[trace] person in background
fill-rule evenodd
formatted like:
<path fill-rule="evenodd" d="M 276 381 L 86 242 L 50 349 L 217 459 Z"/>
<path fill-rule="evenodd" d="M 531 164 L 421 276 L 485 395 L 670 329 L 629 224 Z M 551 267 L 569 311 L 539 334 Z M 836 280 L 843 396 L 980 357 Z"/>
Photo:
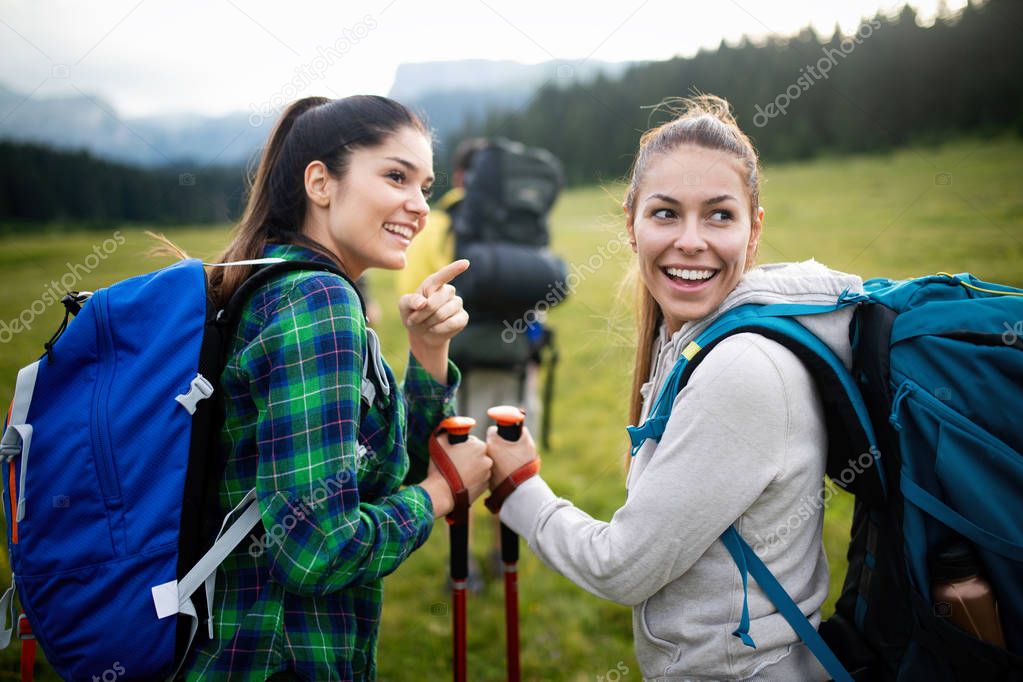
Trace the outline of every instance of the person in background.
<path fill-rule="evenodd" d="M 476 420 L 475 434 L 482 437 L 490 420 L 486 413 L 490 407 L 507 404 L 522 406 L 526 411 L 526 424 L 538 433 L 542 417 L 542 404 L 540 398 L 540 368 L 537 355 L 530 359 L 524 367 L 511 365 L 507 367 L 474 367 L 467 357 L 469 351 L 463 346 L 469 340 L 465 337 L 461 348 L 457 339 L 452 342 L 452 359 L 462 372 L 462 381 L 457 393 L 458 413 Z M 455 237 L 452 227 L 452 217 L 464 199 L 466 174 L 476 153 L 488 144 L 485 138 L 469 138 L 458 144 L 452 158 L 451 188 L 435 202 L 423 233 L 408 249 L 408 266 L 396 277 L 399 296 L 414 289 L 422 278 L 453 259 L 455 252 Z M 485 578 L 475 557 L 470 555 L 469 589 L 478 592 L 485 586 Z M 502 569 L 499 545 L 499 533 L 495 532 L 495 540 L 487 556 L 492 575 L 501 575 Z M 526 336 L 531 344 L 540 345 L 543 336 L 542 322 L 538 321 L 528 325 Z"/>

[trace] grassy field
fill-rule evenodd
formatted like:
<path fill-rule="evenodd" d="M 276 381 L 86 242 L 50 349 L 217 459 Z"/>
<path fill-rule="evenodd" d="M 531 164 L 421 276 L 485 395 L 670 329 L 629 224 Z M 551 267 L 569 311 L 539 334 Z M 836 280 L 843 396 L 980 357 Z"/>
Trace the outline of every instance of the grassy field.
<path fill-rule="evenodd" d="M 766 168 L 762 202 L 767 216 L 761 252 L 762 263 L 815 258 L 835 268 L 870 276 L 906 277 L 942 271 L 970 271 L 986 279 L 1023 286 L 1023 197 L 1019 180 L 1023 166 L 1023 143 L 1017 137 L 983 141 L 959 140 L 938 148 L 902 150 L 889 155 L 825 160 Z M 544 475 L 556 491 L 599 519 L 608 519 L 624 499 L 625 403 L 633 354 L 631 296 L 618 297 L 619 286 L 630 265 L 629 250 L 613 245 L 621 240 L 620 185 L 569 190 L 560 201 L 553 217 L 555 249 L 580 270 L 581 281 L 571 300 L 551 313 L 550 322 L 558 330 L 562 359 L 558 371 L 552 448 L 545 454 Z M 167 263 L 144 255 L 150 244 L 138 226 L 67 235 L 46 233 L 0 239 L 1 322 L 8 323 L 22 314 L 31 328 L 14 335 L 0 334 L 0 396 L 10 396 L 17 370 L 37 356 L 62 317 L 57 306 L 45 306 L 43 296 L 63 274 L 74 270 L 81 279 L 72 288 L 93 289 Z M 526 550 L 520 568 L 524 679 L 592 681 L 615 670 L 624 680 L 641 678 L 632 651 L 631 610 L 595 599 L 545 568 Z M 385 582 L 387 594 L 378 655 L 381 680 L 437 680 L 449 677 L 450 625 L 444 581 L 448 534 L 441 523 L 426 545 Z M 500 583 L 495 579 L 484 593 L 470 599 L 469 667 L 472 680 L 503 680 L 503 615 Z M 379 326 L 386 356 L 398 373 L 404 368 L 406 345 L 396 312 L 392 273 L 373 273 L 374 292 L 386 314 Z M 832 588 L 826 611 L 830 611 L 842 579 L 851 500 L 843 495 L 833 498 L 826 518 L 825 543 L 831 564 Z M 180 227 L 163 231 L 195 256 L 212 257 L 227 240 L 227 228 Z M 494 531 L 485 511 L 478 508 L 474 533 L 476 553 L 483 558 Z M 15 649 L 0 653 L 0 679 L 16 679 L 17 655 Z M 5 554 L 0 559 L 4 586 L 10 581 Z M 39 680 L 57 679 L 41 664 Z"/>

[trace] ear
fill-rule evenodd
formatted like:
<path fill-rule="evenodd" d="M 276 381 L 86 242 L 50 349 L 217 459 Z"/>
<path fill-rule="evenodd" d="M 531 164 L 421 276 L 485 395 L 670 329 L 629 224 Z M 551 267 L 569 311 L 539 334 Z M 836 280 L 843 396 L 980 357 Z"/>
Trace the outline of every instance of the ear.
<path fill-rule="evenodd" d="M 307 196 L 314 205 L 324 208 L 329 207 L 331 195 L 331 179 L 328 170 L 322 161 L 317 160 L 309 163 L 305 170 L 304 177 L 304 185 Z"/>
<path fill-rule="evenodd" d="M 622 206 L 626 220 L 626 224 L 625 224 L 630 244 L 633 252 L 637 252 L 637 245 L 634 226 L 634 219 L 627 203 L 623 203 Z"/>
<path fill-rule="evenodd" d="M 751 232 L 749 242 L 747 247 L 746 262 L 747 269 L 753 267 L 758 251 L 760 238 L 762 233 L 765 215 L 764 207 L 758 207 L 756 214 L 751 222 Z"/>

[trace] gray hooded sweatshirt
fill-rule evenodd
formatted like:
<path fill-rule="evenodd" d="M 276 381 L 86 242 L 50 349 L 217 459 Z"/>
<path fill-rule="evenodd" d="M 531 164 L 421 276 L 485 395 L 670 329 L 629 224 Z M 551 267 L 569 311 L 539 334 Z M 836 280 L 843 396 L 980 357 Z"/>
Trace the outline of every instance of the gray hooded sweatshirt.
<path fill-rule="evenodd" d="M 779 344 L 756 334 L 738 334 L 718 344 L 706 357 L 676 398 L 661 441 L 646 441 L 632 461 L 627 480 L 627 500 L 608 522 L 598 521 L 554 494 L 539 475 L 525 482 L 506 500 L 500 515 L 546 565 L 597 596 L 632 607 L 635 650 L 644 680 L 823 680 L 829 677 L 751 577 L 749 583 L 750 633 L 758 648 L 749 648 L 732 634 L 739 622 L 743 595 L 739 572 L 719 536 L 733 523 L 816 627 L 820 622 L 820 607 L 828 593 L 829 575 L 822 543 L 824 471 L 828 441 L 821 404 L 813 379 L 795 355 Z M 669 338 L 664 326 L 654 347 L 650 380 L 642 387 L 644 420 L 666 377 L 687 345 L 724 311 L 746 303 L 833 303 L 842 291 L 862 292 L 861 279 L 809 262 L 763 266 L 749 271 L 713 314 L 685 324 Z M 832 348 L 848 367 L 852 358 L 848 332 L 852 309 L 798 319 Z"/>

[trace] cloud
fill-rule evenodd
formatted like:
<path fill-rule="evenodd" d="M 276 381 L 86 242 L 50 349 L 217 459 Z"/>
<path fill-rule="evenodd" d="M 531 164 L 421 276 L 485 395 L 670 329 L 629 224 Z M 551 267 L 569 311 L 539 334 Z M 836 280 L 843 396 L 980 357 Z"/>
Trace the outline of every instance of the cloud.
<path fill-rule="evenodd" d="M 356 93 L 386 94 L 399 64 L 450 59 L 511 59 L 532 64 L 555 58 L 617 61 L 659 59 L 717 46 L 723 38 L 737 41 L 743 34 L 792 33 L 807 22 L 806 14 L 767 0 L 720 3 L 681 4 L 674 0 L 629 0 L 598 12 L 591 6 L 535 0 L 424 3 L 396 0 L 286 4 L 269 0 L 110 0 L 101 4 L 58 0 L 46 3 L 9 3 L 0 10 L 0 52 L 7 86 L 41 96 L 73 93 L 75 88 L 102 96 L 127 116 L 190 111 L 216 115 L 246 109 L 253 102 L 265 101 L 314 57 L 318 46 L 333 44 L 344 31 L 370 14 L 380 27 L 323 76 L 319 95 L 340 96 Z M 815 7 L 813 20 L 819 31 L 829 33 L 837 20 L 848 30 L 862 17 L 899 4 L 874 0 L 845 0 Z M 924 14 L 933 13 L 937 0 L 915 1 Z"/>

